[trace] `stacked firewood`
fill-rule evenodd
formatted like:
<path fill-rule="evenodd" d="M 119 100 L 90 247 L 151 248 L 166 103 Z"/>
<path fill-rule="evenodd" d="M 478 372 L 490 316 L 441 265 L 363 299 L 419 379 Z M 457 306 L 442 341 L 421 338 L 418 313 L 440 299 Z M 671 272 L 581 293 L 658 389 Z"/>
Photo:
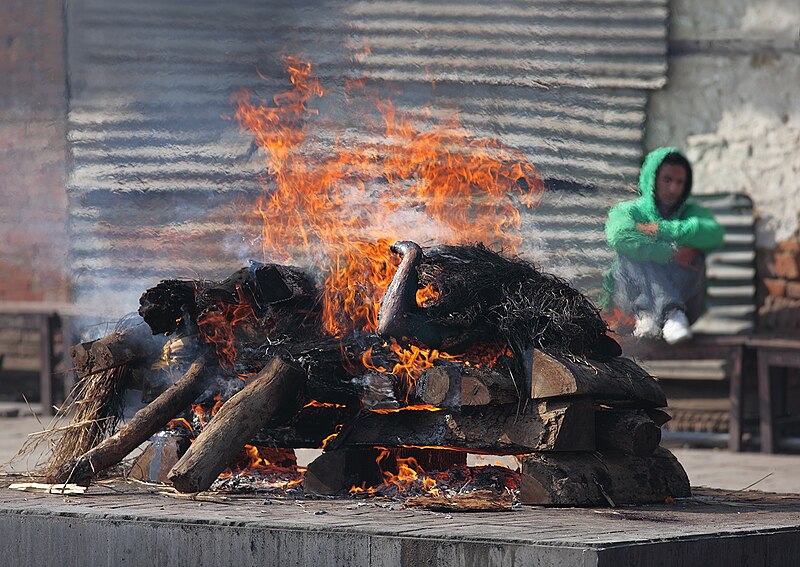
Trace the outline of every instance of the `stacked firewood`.
<path fill-rule="evenodd" d="M 175 462 L 166 477 L 179 492 L 207 490 L 247 444 L 277 448 L 326 448 L 305 472 L 304 491 L 314 494 L 344 494 L 353 486 L 370 486 L 382 478 L 378 454 L 389 452 L 394 460 L 411 457 L 427 471 L 465 465 L 467 454 L 514 455 L 521 461 L 520 500 L 526 504 L 576 506 L 657 502 L 690 494 L 688 480 L 678 461 L 660 444 L 660 427 L 668 420 L 665 397 L 656 381 L 634 362 L 619 355 L 619 346 L 605 334 L 605 325 L 589 302 L 566 284 L 518 260 L 509 260 L 480 247 L 450 247 L 424 254 L 414 243 L 400 243 L 393 248 L 404 257 L 382 303 L 378 332 L 331 338 L 318 331 L 314 285 L 297 269 L 271 265 L 244 269 L 222 282 L 184 282 L 168 279 L 142 296 L 142 324 L 71 349 L 78 375 L 85 380 L 114 368 L 125 368 L 125 381 L 138 377 L 153 398 L 123 429 L 79 453 L 53 461 L 51 481 L 86 484 L 177 418 L 186 417 L 192 404 L 211 397 L 225 380 L 240 384 L 186 448 L 186 443 L 173 444 Z M 389 341 L 436 346 L 463 352 L 480 342 L 509 345 L 494 365 L 469 363 L 468 357 L 440 358 L 411 384 L 400 383 L 395 376 L 357 365 L 368 348 L 377 367 L 398 362 Z M 256 323 L 247 338 L 238 337 L 235 366 L 197 332 L 206 315 L 227 306 L 248 306 Z M 164 380 L 155 362 L 165 357 L 167 346 L 153 335 L 177 334 L 184 351 L 194 355 L 178 380 Z M 433 308 L 424 309 L 414 303 L 414 290 L 431 285 L 441 297 Z M 237 375 L 244 371 L 251 376 L 243 386 Z"/>
<path fill-rule="evenodd" d="M 524 504 L 570 506 L 610 505 L 662 502 L 669 497 L 685 497 L 691 493 L 685 472 L 672 454 L 660 446 L 661 426 L 670 418 L 662 409 L 667 402 L 657 382 L 631 360 L 619 357 L 607 362 L 576 362 L 532 348 L 526 367 L 527 389 L 520 398 L 507 374 L 468 366 L 441 366 L 426 370 L 417 383 L 417 395 L 432 408 L 427 411 L 363 412 L 350 421 L 327 447 L 325 453 L 308 467 L 305 489 L 327 494 L 345 493 L 348 488 L 375 477 L 372 448 L 427 447 L 426 462 L 459 463 L 467 453 L 517 456 L 521 463 L 520 499 Z"/>

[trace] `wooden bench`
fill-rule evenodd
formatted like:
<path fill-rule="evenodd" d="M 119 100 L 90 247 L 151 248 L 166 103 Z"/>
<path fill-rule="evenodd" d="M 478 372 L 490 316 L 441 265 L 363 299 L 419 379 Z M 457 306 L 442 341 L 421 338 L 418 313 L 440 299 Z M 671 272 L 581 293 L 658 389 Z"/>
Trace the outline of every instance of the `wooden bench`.
<path fill-rule="evenodd" d="M 62 338 L 60 350 L 56 348 L 55 336 L 59 332 L 63 333 L 63 324 L 62 317 L 69 316 L 77 316 L 79 312 L 74 304 L 50 302 L 0 302 L 0 314 L 19 315 L 24 315 L 38 318 L 39 324 L 40 345 L 39 360 L 39 382 L 41 410 L 44 415 L 53 415 L 54 411 L 53 405 L 56 400 L 63 400 L 71 386 L 71 373 L 65 369 L 70 366 L 69 358 L 66 354 L 66 343 Z M 62 368 L 58 377 L 56 367 L 60 365 Z M 63 391 L 55 392 L 56 387 Z"/>
<path fill-rule="evenodd" d="M 686 343 L 670 346 L 663 342 L 623 337 L 621 342 L 626 355 L 633 356 L 660 381 L 670 398 L 670 391 L 681 388 L 708 391 L 719 390 L 723 382 L 727 380 L 729 449 L 740 452 L 742 445 L 742 424 L 743 376 L 746 368 L 753 364 L 747 347 L 749 338 L 755 330 L 756 303 L 755 260 L 755 224 L 752 201 L 746 194 L 733 193 L 695 196 L 696 202 L 712 210 L 716 219 L 727 229 L 723 247 L 707 256 L 708 298 L 708 310 L 693 326 L 694 338 Z M 685 411 L 696 411 L 702 407 L 702 399 L 698 397 L 698 403 Z M 682 412 L 681 405 L 677 403 L 673 411 Z"/>
<path fill-rule="evenodd" d="M 748 342 L 748 347 L 755 353 L 758 379 L 760 449 L 764 453 L 774 453 L 780 444 L 784 426 L 800 423 L 800 414 L 790 414 L 786 407 L 786 392 L 787 370 L 800 368 L 800 338 L 776 337 L 755 335 Z"/>

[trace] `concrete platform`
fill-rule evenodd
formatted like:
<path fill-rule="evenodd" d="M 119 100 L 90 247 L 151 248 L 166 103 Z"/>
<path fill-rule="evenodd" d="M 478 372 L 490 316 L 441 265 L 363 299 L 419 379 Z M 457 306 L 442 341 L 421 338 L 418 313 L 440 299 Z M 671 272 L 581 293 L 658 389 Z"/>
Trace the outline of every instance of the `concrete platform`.
<path fill-rule="evenodd" d="M 524 508 L 515 512 L 447 514 L 407 509 L 392 503 L 344 501 L 301 501 L 244 497 L 199 501 L 164 495 L 138 485 L 122 483 L 93 487 L 83 496 L 65 496 L 18 492 L 4 488 L 14 479 L 4 477 L 0 489 L 0 530 L 4 543 L 0 564 L 20 566 L 150 566 L 191 567 L 219 565 L 254 566 L 387 566 L 454 565 L 485 566 L 668 566 L 767 566 L 796 565 L 800 554 L 800 496 L 698 489 L 695 496 L 670 505 L 608 509 L 566 509 Z"/>

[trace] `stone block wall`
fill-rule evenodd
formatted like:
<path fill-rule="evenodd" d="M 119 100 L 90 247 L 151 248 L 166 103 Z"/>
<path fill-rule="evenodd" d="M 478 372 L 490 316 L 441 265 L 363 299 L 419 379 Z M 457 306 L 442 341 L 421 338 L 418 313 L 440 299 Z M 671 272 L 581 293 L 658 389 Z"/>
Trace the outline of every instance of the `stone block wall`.
<path fill-rule="evenodd" d="M 651 96 L 648 112 L 646 142 L 648 149 L 666 144 L 683 148 L 693 165 L 696 191 L 710 193 L 743 191 L 752 197 L 758 217 L 757 228 L 758 247 L 768 249 L 796 235 L 798 230 L 800 203 L 800 101 L 796 89 L 800 82 L 800 4 L 794 0 L 767 0 L 759 3 L 746 0 L 672 0 L 670 4 L 669 67 L 667 87 Z"/>

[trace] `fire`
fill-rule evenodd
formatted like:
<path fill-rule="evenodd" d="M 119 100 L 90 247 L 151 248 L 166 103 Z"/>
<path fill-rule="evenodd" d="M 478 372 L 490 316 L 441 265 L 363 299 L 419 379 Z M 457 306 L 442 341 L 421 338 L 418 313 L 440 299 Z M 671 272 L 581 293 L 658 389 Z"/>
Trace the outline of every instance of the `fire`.
<path fill-rule="evenodd" d="M 239 302 L 235 304 L 219 302 L 217 308 L 205 311 L 197 320 L 199 332 L 203 341 L 214 346 L 221 365 L 233 370 L 237 354 L 236 348 L 234 343 L 237 332 L 243 329 L 248 325 L 256 325 L 258 320 L 249 302 L 243 292 L 241 286 L 236 286 Z"/>
<path fill-rule="evenodd" d="M 627 335 L 631 334 L 635 325 L 635 317 L 631 314 L 626 313 L 616 308 L 612 308 L 612 309 L 603 313 L 604 318 L 609 328 L 613 331 L 620 334 Z"/>
<path fill-rule="evenodd" d="M 264 477 L 281 476 L 296 476 L 302 472 L 297 466 L 296 460 L 293 449 L 268 448 L 246 445 L 230 467 L 221 473 L 219 478 L 226 479 L 238 474 L 256 475 Z M 300 477 L 280 482 L 280 488 L 287 488 L 299 484 L 301 481 Z"/>
<path fill-rule="evenodd" d="M 364 368 L 378 372 L 391 374 L 397 376 L 401 381 L 404 400 L 407 404 L 409 396 L 419 377 L 426 369 L 432 367 L 437 359 L 450 359 L 455 358 L 445 353 L 432 349 L 422 348 L 411 343 L 406 349 L 402 347 L 392 338 L 389 345 L 391 351 L 399 358 L 399 362 L 395 364 L 391 370 L 374 364 L 372 358 L 372 348 L 367 349 L 362 355 L 361 361 Z"/>
<path fill-rule="evenodd" d="M 192 404 L 191 408 L 194 415 L 197 419 L 201 429 L 205 428 L 224 403 L 221 398 L 219 393 L 214 396 L 214 405 L 210 408 L 209 408 L 202 404 Z M 193 430 L 196 428 L 190 428 Z"/>
<path fill-rule="evenodd" d="M 464 360 L 465 365 L 479 367 L 494 367 L 502 357 L 512 358 L 513 356 L 510 346 L 502 342 L 480 342 L 474 344 L 464 353 L 459 358 Z"/>
<path fill-rule="evenodd" d="M 398 470 L 397 475 L 387 471 L 383 472 L 386 485 L 393 485 L 397 487 L 400 492 L 407 490 L 413 483 L 419 479 L 422 483 L 423 491 L 432 495 L 438 495 L 439 491 L 436 485 L 436 481 L 430 477 L 424 474 L 424 470 L 418 464 L 415 458 L 410 457 L 408 458 L 397 458 Z"/>
<path fill-rule="evenodd" d="M 419 307 L 424 307 L 428 305 L 436 302 L 441 294 L 430 284 L 428 284 L 422 288 L 418 289 L 416 293 L 416 302 Z"/>
<path fill-rule="evenodd" d="M 385 487 L 395 487 L 399 493 L 409 492 L 413 488 L 418 488 L 428 495 L 435 496 L 440 495 L 436 480 L 427 475 L 414 457 L 403 458 L 396 457 L 397 473 L 385 470 L 383 466 L 392 453 L 387 449 L 381 447 L 381 452 L 375 460 L 383 475 Z M 366 494 L 364 495 L 374 496 L 380 487 L 367 487 L 363 484 L 362 487 L 352 486 L 348 492 L 352 495 Z"/>
<path fill-rule="evenodd" d="M 323 319 L 326 331 L 334 336 L 340 336 L 349 330 L 357 329 L 372 330 L 377 329 L 377 318 L 381 301 L 399 263 L 399 258 L 390 252 L 390 247 L 394 240 L 382 238 L 375 243 L 365 242 L 354 242 L 352 247 L 334 256 L 331 260 L 330 270 L 325 283 L 326 290 L 323 307 Z"/>
<path fill-rule="evenodd" d="M 401 112 L 386 100 L 377 101 L 375 110 L 366 112 L 356 106 L 357 97 L 345 97 L 343 111 L 352 115 L 340 126 L 343 138 L 354 125 L 371 129 L 352 140 L 320 140 L 313 120 L 319 111 L 313 106 L 326 92 L 309 63 L 290 56 L 284 62 L 293 87 L 265 101 L 245 89 L 233 95 L 234 117 L 242 129 L 252 134 L 255 143 L 263 152 L 268 174 L 263 178 L 264 191 L 251 218 L 259 222 L 262 252 L 269 261 L 307 260 L 330 270 L 324 285 L 324 327 L 334 337 L 355 330 L 373 331 L 376 327 L 380 301 L 398 262 L 387 248 L 399 236 L 446 242 L 472 240 L 514 251 L 521 242 L 519 206 L 534 207 L 543 191 L 543 184 L 526 156 L 492 139 L 477 139 L 464 130 L 456 118 L 419 128 L 411 114 Z M 349 82 L 352 89 L 363 87 L 363 81 Z M 337 127 L 328 121 L 329 132 Z M 409 234 L 409 223 L 416 233 Z M 324 155 L 317 149 L 325 145 Z"/>

